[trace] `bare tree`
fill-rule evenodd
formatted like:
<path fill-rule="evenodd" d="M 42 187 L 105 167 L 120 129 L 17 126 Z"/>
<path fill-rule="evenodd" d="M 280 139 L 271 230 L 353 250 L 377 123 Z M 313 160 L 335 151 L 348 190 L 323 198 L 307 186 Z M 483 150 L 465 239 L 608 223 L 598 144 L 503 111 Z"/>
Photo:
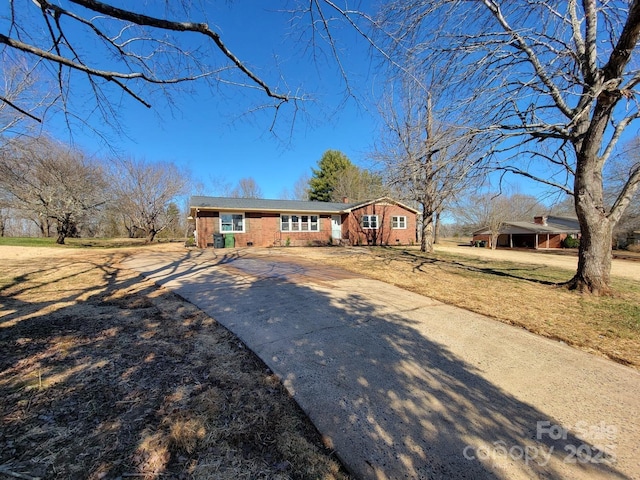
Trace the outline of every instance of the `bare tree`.
<path fill-rule="evenodd" d="M 609 162 L 604 173 L 605 195 L 605 199 L 608 205 L 612 205 L 616 200 L 618 193 L 623 187 L 630 173 L 640 165 L 640 136 L 637 136 L 630 141 L 626 142 L 623 149 Z M 614 230 L 614 236 L 618 238 L 618 245 L 626 245 L 626 237 L 629 232 L 640 229 L 640 191 L 636 191 L 623 215 Z"/>
<path fill-rule="evenodd" d="M 102 168 L 77 151 L 72 150 L 45 137 L 34 138 L 24 137 L 9 141 L 2 149 L 0 157 L 0 187 L 9 194 L 9 201 L 13 207 L 30 213 L 36 218 L 40 218 L 39 222 L 42 233 L 48 233 L 48 220 L 54 221 L 57 229 L 57 243 L 64 244 L 65 238 L 77 235 L 80 223 L 84 221 L 105 203 L 105 184 Z"/>
<path fill-rule="evenodd" d="M 309 184 L 310 176 L 307 174 L 302 174 L 296 181 L 293 185 L 292 189 L 287 188 L 283 188 L 279 195 L 279 199 L 299 200 L 301 201 L 308 200 L 309 196 Z"/>
<path fill-rule="evenodd" d="M 382 176 L 367 169 L 360 168 L 355 165 L 351 165 L 346 168 L 335 178 L 331 195 L 331 201 L 336 202 L 343 202 L 345 198 L 352 202 L 376 199 L 381 197 L 387 194 L 388 190 L 384 184 Z"/>
<path fill-rule="evenodd" d="M 575 207 L 574 196 L 565 195 L 553 203 L 549 209 L 549 214 L 551 215 L 560 216 L 575 217 Z"/>
<path fill-rule="evenodd" d="M 546 212 L 547 208 L 540 203 L 534 196 L 519 193 L 505 194 L 498 192 L 475 192 L 471 189 L 465 197 L 459 198 L 452 210 L 458 222 L 463 223 L 474 229 L 487 228 L 490 232 L 491 237 L 490 246 L 494 250 L 497 246 L 497 241 L 505 223 L 509 221 L 531 221 L 535 216 Z"/>
<path fill-rule="evenodd" d="M 498 167 L 560 189 L 574 196 L 582 233 L 577 273 L 567 286 L 601 295 L 610 292 L 611 234 L 640 183 L 640 167 L 630 170 L 612 206 L 604 204 L 603 169 L 626 129 L 640 117 L 636 89 L 640 81 L 639 57 L 636 53 L 640 34 L 640 0 L 625 2 L 578 1 L 510 2 L 495 0 L 468 2 L 398 0 L 388 4 L 385 14 L 387 33 L 395 40 L 398 51 L 412 50 L 426 65 L 456 67 L 457 71 L 447 79 L 470 114 L 496 135 L 494 154 Z"/>
<path fill-rule="evenodd" d="M 196 190 L 200 190 L 199 194 L 204 195 L 208 192 L 214 196 L 225 197 L 231 197 L 233 193 L 233 187 L 231 183 L 227 181 L 224 177 L 220 176 L 216 176 L 210 175 L 206 186 L 203 184 L 197 186 Z"/>
<path fill-rule="evenodd" d="M 307 174 L 302 174 L 294 184 L 293 189 L 293 198 L 297 200 L 308 200 L 309 196 L 309 181 L 311 177 Z"/>
<path fill-rule="evenodd" d="M 0 87 L 0 135 L 16 134 L 19 130 L 18 126 L 26 117 L 35 120 L 39 120 L 34 114 L 49 102 L 48 94 L 43 94 L 44 89 L 38 87 L 38 75 L 35 68 L 29 66 L 26 60 L 21 56 L 14 57 L 6 52 L 0 52 L 0 61 L 3 66 L 3 83 Z M 33 95 L 35 89 L 38 94 Z M 24 103 L 24 107 L 19 106 Z"/>
<path fill-rule="evenodd" d="M 114 205 L 119 210 L 126 228 L 131 236 L 135 235 L 138 230 L 143 233 L 147 242 L 152 242 L 157 234 L 169 226 L 174 218 L 172 204 L 178 196 L 184 194 L 189 181 L 188 173 L 181 170 L 175 164 L 166 162 L 156 162 L 152 163 L 141 159 L 125 158 L 114 160 L 111 175 L 111 186 Z"/>
<path fill-rule="evenodd" d="M 11 202 L 10 198 L 11 196 L 4 188 L 0 188 L 0 237 L 5 237 L 7 230 L 7 225 L 11 217 Z"/>
<path fill-rule="evenodd" d="M 256 199 L 263 198 L 263 194 L 262 191 L 255 180 L 251 177 L 244 177 L 239 180 L 237 185 L 231 192 L 230 196 L 236 198 L 251 198 Z"/>
<path fill-rule="evenodd" d="M 390 95 L 380 107 L 380 114 L 384 120 L 385 128 L 374 156 L 384 165 L 388 183 L 398 192 L 402 198 L 421 206 L 421 252 L 432 252 L 437 228 L 437 219 L 447 203 L 461 191 L 472 179 L 472 172 L 478 161 L 478 138 L 472 129 L 464 126 L 452 106 L 445 106 L 439 112 L 435 110 L 431 90 L 424 91 L 424 84 L 413 79 L 404 79 L 399 95 Z"/>

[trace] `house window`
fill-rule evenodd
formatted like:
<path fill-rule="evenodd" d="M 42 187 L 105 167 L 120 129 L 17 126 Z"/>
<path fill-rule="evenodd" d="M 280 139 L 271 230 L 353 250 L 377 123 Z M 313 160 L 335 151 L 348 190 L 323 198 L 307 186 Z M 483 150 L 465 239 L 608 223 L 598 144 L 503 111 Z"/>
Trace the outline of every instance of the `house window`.
<path fill-rule="evenodd" d="M 220 215 L 220 232 L 239 233 L 244 232 L 244 214 L 229 213 L 225 213 Z"/>
<path fill-rule="evenodd" d="M 361 224 L 363 229 L 377 229 L 378 227 L 378 215 L 363 215 L 362 217 Z"/>
<path fill-rule="evenodd" d="M 319 219 L 318 215 L 281 215 L 281 231 L 290 231 L 294 232 L 303 231 L 319 231 Z"/>
<path fill-rule="evenodd" d="M 406 229 L 407 227 L 406 220 L 406 216 L 392 216 L 392 228 L 395 229 Z"/>

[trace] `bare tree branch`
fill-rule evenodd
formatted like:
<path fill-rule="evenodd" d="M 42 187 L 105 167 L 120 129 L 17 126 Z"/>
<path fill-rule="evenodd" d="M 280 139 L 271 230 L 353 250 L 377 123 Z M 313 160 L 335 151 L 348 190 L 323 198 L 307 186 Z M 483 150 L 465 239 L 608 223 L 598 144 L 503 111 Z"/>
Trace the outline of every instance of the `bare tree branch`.
<path fill-rule="evenodd" d="M 451 2 L 446 0 L 423 2 L 419 0 L 399 0 L 386 3 L 383 14 L 387 26 L 401 45 L 397 49 L 414 50 L 423 67 L 447 67 L 449 88 L 456 93 L 458 104 L 465 107 L 471 121 L 496 138 L 491 153 L 502 172 L 514 173 L 573 194 L 583 234 L 578 271 L 571 286 L 597 293 L 608 293 L 609 287 L 611 232 L 628 204 L 628 192 L 638 190 L 639 176 L 631 172 L 620 192 L 620 201 L 606 204 L 602 178 L 606 161 L 615 154 L 625 131 L 640 117 L 640 92 L 634 90 L 640 82 L 640 66 L 637 53 L 640 36 L 640 0 L 617 2 L 593 0 L 563 0 L 512 2 L 493 0 Z M 524 151 L 520 148 L 533 139 L 546 147 L 539 152 L 529 146 Z M 557 168 L 563 169 L 572 187 L 556 180 Z"/>
<path fill-rule="evenodd" d="M 287 95 L 277 93 L 265 82 L 255 74 L 237 57 L 229 50 L 217 33 L 213 31 L 205 23 L 180 22 L 167 20 L 136 13 L 118 8 L 93 0 L 69 0 L 73 3 L 81 5 L 90 10 L 115 18 L 131 22 L 138 25 L 144 25 L 171 31 L 186 32 L 194 32 L 199 33 L 211 39 L 222 53 L 241 71 L 250 79 L 262 88 L 266 94 L 270 97 L 285 101 L 290 100 Z"/>
<path fill-rule="evenodd" d="M 5 97 L 4 96 L 0 96 L 0 101 L 6 104 L 23 115 L 27 116 L 32 119 L 38 122 L 41 122 L 42 120 L 29 112 L 16 105 L 11 101 Z"/>
<path fill-rule="evenodd" d="M 482 157 L 477 153 L 480 140 L 473 130 L 464 126 L 460 117 L 456 116 L 454 105 L 445 106 L 441 98 L 433 95 L 431 90 L 424 91 L 422 87 L 430 82 L 427 78 L 414 83 L 413 76 L 409 79 L 404 78 L 400 83 L 399 93 L 389 95 L 378 107 L 386 126 L 374 157 L 383 164 L 387 180 L 397 191 L 396 195 L 411 203 L 418 203 L 422 211 L 421 251 L 432 252 L 436 228 L 434 223 L 447 204 L 471 181 L 472 173 Z M 434 105 L 440 106 L 441 110 L 437 112 Z"/>
<path fill-rule="evenodd" d="M 5 23 L 0 36 L 0 43 L 6 51 L 23 52 L 44 76 L 50 76 L 56 84 L 57 96 L 48 96 L 54 111 L 62 111 L 69 123 L 73 121 L 73 110 L 77 108 L 75 71 L 84 74 L 86 82 L 95 99 L 95 113 L 103 113 L 104 123 L 118 127 L 117 118 L 109 105 L 113 91 L 119 90 L 137 102 L 149 108 L 153 102 L 150 97 L 153 91 L 145 85 L 157 86 L 170 100 L 168 87 L 202 80 L 212 86 L 229 85 L 260 91 L 277 115 L 282 105 L 291 104 L 294 111 L 305 98 L 282 88 L 283 80 L 277 78 L 273 85 L 231 49 L 224 41 L 220 33 L 206 23 L 191 21 L 191 12 L 185 9 L 172 18 L 172 13 L 167 13 L 167 17 L 141 13 L 139 7 L 119 7 L 107 1 L 73 0 L 58 2 L 47 0 L 9 0 Z M 207 12 L 203 10 L 195 14 L 206 18 Z M 183 21 L 178 17 L 188 15 L 189 20 Z M 88 102 L 83 102 L 80 108 L 85 108 Z M 24 112 L 31 108 L 21 107 Z M 68 90 L 72 84 L 75 91 Z M 167 3 L 167 12 L 172 4 Z M 42 115 L 34 115 L 42 120 Z"/>

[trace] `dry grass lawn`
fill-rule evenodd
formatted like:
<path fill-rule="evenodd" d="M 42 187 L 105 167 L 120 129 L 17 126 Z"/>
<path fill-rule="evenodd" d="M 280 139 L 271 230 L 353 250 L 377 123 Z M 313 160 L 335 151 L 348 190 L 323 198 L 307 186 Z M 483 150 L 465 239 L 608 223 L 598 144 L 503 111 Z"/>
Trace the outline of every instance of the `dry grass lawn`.
<path fill-rule="evenodd" d="M 0 478 L 87 479 L 144 478 L 235 479 L 331 479 L 348 478 L 333 454 L 322 446 L 322 439 L 273 374 L 230 333 L 191 304 L 118 265 L 131 249 L 49 249 L 18 247 L 1 247 L 0 305 Z"/>
<path fill-rule="evenodd" d="M 0 398 L 0 478 L 102 478 L 329 479 L 348 478 L 333 454 L 324 447 L 320 436 L 274 376 L 238 339 L 194 306 L 119 265 L 134 249 L 0 247 Z M 367 248 L 282 248 L 271 252 L 300 261 L 321 261 L 525 328 L 640 369 L 640 280 L 614 280 L 617 296 L 608 298 L 584 296 L 555 286 L 570 277 L 573 272 L 537 264 L 501 261 L 443 252 L 425 256 L 415 249 Z"/>
<path fill-rule="evenodd" d="M 489 259 L 437 251 L 433 254 L 423 254 L 416 248 L 360 248 L 347 249 L 331 248 L 321 249 L 289 249 L 286 254 L 299 255 L 365 275 L 438 300 L 453 305 L 488 316 L 500 321 L 522 327 L 537 334 L 560 340 L 579 348 L 607 357 L 624 364 L 640 369 L 640 280 L 614 278 L 613 283 L 616 294 L 612 297 L 596 297 L 569 291 L 556 285 L 571 278 L 573 271 L 536 264 Z"/>

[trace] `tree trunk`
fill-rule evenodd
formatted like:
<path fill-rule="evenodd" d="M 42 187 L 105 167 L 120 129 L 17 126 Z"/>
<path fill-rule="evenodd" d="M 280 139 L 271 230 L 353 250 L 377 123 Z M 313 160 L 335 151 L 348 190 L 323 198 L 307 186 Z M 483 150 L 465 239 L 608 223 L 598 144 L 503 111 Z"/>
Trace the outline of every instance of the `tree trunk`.
<path fill-rule="evenodd" d="M 157 233 L 154 229 L 150 229 L 147 233 L 146 238 L 146 243 L 152 243 Z"/>
<path fill-rule="evenodd" d="M 612 233 L 614 225 L 606 216 L 603 209 L 596 208 L 587 200 L 576 195 L 576 209 L 581 227 L 581 235 L 579 249 L 579 258 L 577 271 L 575 275 L 566 285 L 571 289 L 598 295 L 611 295 L 610 276 L 612 253 Z"/>
<path fill-rule="evenodd" d="M 33 220 L 34 222 L 37 226 L 40 231 L 41 235 L 41 237 L 45 238 L 49 238 L 51 235 L 51 230 L 49 222 L 49 220 L 46 216 L 41 222 L 36 219 Z"/>
<path fill-rule="evenodd" d="M 497 248 L 498 239 L 500 234 L 500 232 L 495 232 L 491 231 L 490 247 L 493 251 L 494 250 Z"/>
<path fill-rule="evenodd" d="M 65 239 L 69 234 L 71 230 L 71 224 L 72 226 L 71 218 L 70 214 L 65 214 L 63 218 L 59 218 L 57 221 L 57 236 L 56 243 L 60 245 L 65 245 Z"/>
<path fill-rule="evenodd" d="M 596 152 L 582 152 L 582 158 L 578 158 L 574 187 L 576 212 L 581 228 L 578 269 L 574 277 L 566 284 L 569 288 L 598 295 L 611 295 L 610 276 L 612 249 L 612 233 L 615 223 L 608 218 L 604 202 L 604 191 L 602 179 L 602 169 L 597 160 Z"/>
<path fill-rule="evenodd" d="M 60 245 L 64 245 L 68 230 L 68 226 L 65 221 L 59 221 L 57 227 L 57 236 L 56 243 Z"/>
<path fill-rule="evenodd" d="M 433 253 L 434 247 L 433 248 L 434 236 L 434 217 L 433 212 L 424 212 L 423 214 L 422 225 L 421 252 L 429 253 Z"/>
<path fill-rule="evenodd" d="M 583 232 L 580 240 L 578 268 L 576 274 L 567 284 L 568 288 L 597 295 L 608 295 L 612 293 L 609 283 L 610 277 L 612 246 L 612 228 L 607 220 L 588 226 L 583 222 Z"/>

